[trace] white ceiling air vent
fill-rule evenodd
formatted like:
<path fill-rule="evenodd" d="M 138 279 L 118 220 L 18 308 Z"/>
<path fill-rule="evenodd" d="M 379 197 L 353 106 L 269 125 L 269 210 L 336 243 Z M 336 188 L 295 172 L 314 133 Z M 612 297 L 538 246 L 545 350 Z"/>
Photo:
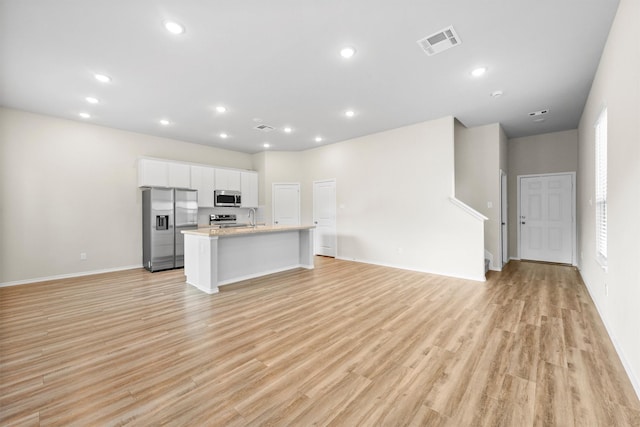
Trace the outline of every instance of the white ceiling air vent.
<path fill-rule="evenodd" d="M 529 116 L 533 117 L 546 115 L 548 113 L 548 109 L 545 109 L 541 110 L 528 113 Z"/>
<path fill-rule="evenodd" d="M 259 125 L 254 127 L 254 129 L 265 132 L 269 132 L 275 129 L 274 127 L 265 124 L 261 124 Z"/>
<path fill-rule="evenodd" d="M 446 28 L 429 36 L 419 40 L 417 42 L 427 55 L 431 56 L 461 44 L 461 42 L 452 25 Z"/>

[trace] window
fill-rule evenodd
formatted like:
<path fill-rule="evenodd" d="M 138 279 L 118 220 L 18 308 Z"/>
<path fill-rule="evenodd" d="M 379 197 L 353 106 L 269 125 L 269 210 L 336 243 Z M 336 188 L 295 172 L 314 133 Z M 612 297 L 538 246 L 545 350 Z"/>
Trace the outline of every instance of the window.
<path fill-rule="evenodd" d="M 597 259 L 604 268 L 607 264 L 607 111 L 605 108 L 600 115 L 595 125 L 595 169 L 596 185 L 595 189 L 596 209 L 596 241 Z"/>

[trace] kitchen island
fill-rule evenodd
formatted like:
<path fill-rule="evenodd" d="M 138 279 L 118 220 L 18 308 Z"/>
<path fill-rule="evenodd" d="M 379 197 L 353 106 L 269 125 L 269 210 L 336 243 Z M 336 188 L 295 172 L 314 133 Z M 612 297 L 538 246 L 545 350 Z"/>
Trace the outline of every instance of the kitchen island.
<path fill-rule="evenodd" d="M 313 252 L 313 226 L 248 226 L 235 228 L 203 228 L 181 231 L 184 235 L 184 259 L 186 282 L 209 294 L 217 293 L 220 286 L 269 274 L 301 267 L 308 269 L 314 269 Z"/>

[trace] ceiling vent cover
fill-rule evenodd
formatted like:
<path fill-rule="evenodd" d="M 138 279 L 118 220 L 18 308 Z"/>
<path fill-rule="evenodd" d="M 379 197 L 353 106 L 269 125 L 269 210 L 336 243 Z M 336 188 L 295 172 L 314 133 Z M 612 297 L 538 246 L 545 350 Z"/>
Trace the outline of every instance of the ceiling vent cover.
<path fill-rule="evenodd" d="M 275 129 L 274 128 L 274 127 L 264 124 L 260 124 L 260 125 L 254 127 L 254 129 L 265 132 L 269 132 Z"/>
<path fill-rule="evenodd" d="M 431 56 L 459 45 L 462 43 L 459 37 L 452 26 L 449 27 L 417 41 L 417 42 L 427 55 Z"/>
<path fill-rule="evenodd" d="M 543 109 L 545 110 L 541 110 L 528 113 L 529 116 L 533 117 L 545 115 L 547 114 L 549 110 L 547 109 Z"/>

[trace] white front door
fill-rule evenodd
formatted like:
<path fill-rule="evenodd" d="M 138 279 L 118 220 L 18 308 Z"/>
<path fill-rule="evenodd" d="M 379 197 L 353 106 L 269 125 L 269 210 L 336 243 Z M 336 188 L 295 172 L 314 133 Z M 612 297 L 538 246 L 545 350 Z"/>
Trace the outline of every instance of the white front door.
<path fill-rule="evenodd" d="M 572 264 L 573 259 L 574 222 L 573 207 L 573 174 L 554 174 L 525 177 L 519 177 L 520 201 L 520 216 L 519 220 L 520 236 L 520 259 Z"/>
<path fill-rule="evenodd" d="M 316 227 L 315 232 L 315 246 L 314 250 L 315 254 L 320 255 L 334 257 L 336 256 L 336 243 L 337 239 L 336 222 L 336 180 L 331 180 L 315 181 L 313 187 L 313 220 Z"/>
<path fill-rule="evenodd" d="M 273 221 L 274 225 L 300 225 L 300 183 L 274 183 L 272 189 Z"/>

